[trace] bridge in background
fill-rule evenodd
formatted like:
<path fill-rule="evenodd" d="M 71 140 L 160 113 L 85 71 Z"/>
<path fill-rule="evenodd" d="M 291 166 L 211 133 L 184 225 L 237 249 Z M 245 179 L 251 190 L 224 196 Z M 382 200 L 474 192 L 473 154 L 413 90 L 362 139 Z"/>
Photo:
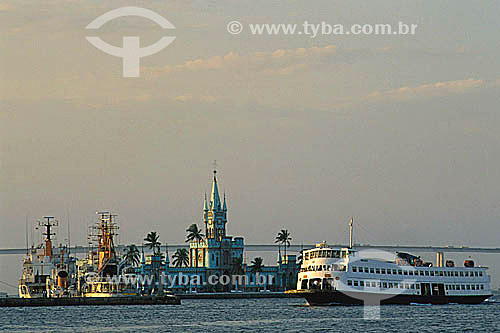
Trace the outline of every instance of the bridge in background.
<path fill-rule="evenodd" d="M 421 246 L 399 245 L 375 245 L 363 244 L 361 245 L 356 245 L 353 247 L 359 250 L 374 249 L 392 252 L 400 251 L 405 252 L 429 253 L 432 252 L 457 253 L 473 253 L 496 254 L 500 253 L 500 248 L 480 247 L 472 247 L 462 246 L 458 247 L 454 246 Z M 245 247 L 245 251 L 251 251 L 266 252 L 277 251 L 278 247 L 276 244 L 247 244 Z M 0 249 L 0 255 L 19 254 L 26 254 L 26 248 L 14 248 L 12 249 Z M 291 245 L 286 251 L 293 252 L 298 252 L 303 249 L 309 249 L 315 247 L 315 245 Z M 70 248 L 72 253 L 85 253 L 89 251 L 89 247 L 79 246 L 75 246 Z M 181 248 L 189 249 L 189 244 L 175 244 L 173 245 L 168 245 L 169 250 Z M 345 245 L 333 244 L 328 245 L 332 247 L 345 247 Z M 125 249 L 125 245 L 118 245 L 116 249 L 121 250 Z M 162 250 L 164 250 L 166 246 L 162 245 Z M 138 248 L 140 249 L 143 247 L 139 245 Z"/>

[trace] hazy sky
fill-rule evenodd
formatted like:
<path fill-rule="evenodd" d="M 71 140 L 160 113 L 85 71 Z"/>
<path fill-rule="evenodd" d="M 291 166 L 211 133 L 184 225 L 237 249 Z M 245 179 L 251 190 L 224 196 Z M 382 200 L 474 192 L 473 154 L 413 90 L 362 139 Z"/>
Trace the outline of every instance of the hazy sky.
<path fill-rule="evenodd" d="M 247 243 L 271 243 L 280 228 L 290 229 L 294 243 L 311 243 L 316 241 L 345 242 L 348 218 L 353 215 L 357 224 L 356 242 L 384 244 L 499 246 L 500 198 L 500 30 L 498 1 L 247 1 L 230 1 L 0 0 L 0 249 L 25 246 L 25 217 L 32 221 L 47 214 L 72 221 L 72 243 L 85 244 L 85 227 L 94 219 L 96 210 L 109 209 L 119 214 L 121 243 L 140 243 L 148 231 L 156 230 L 162 242 L 183 243 L 188 224 L 200 223 L 203 194 L 209 188 L 213 159 L 218 161 L 221 190 L 227 192 L 229 211 L 228 234 L 244 235 Z M 249 23 L 329 23 L 333 24 L 418 23 L 416 36 L 311 36 L 299 35 L 255 36 L 246 29 L 239 35 L 228 34 L 226 24 L 234 20 Z M 120 47 L 123 36 L 140 36 L 142 47 L 153 43 L 166 34 L 177 39 L 162 52 L 141 59 L 141 78 L 122 78 L 122 60 L 96 49 L 84 37 L 96 34 L 107 42 Z M 112 9 L 132 5 L 148 8 L 167 18 L 177 29 L 164 31 L 148 19 L 133 17 L 115 19 L 92 33 L 83 28 L 94 19 Z M 0 279 L 14 282 L 22 264 L 16 259 L 8 268 L 1 256 Z M 494 271 L 500 271 L 498 254 L 485 259 Z M 66 225 L 59 228 L 59 241 L 66 239 Z"/>

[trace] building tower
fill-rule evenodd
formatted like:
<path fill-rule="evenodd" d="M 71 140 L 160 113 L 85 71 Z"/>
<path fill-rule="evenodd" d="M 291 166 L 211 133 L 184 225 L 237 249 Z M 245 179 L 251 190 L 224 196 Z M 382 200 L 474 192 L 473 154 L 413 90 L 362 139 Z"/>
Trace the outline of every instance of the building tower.
<path fill-rule="evenodd" d="M 210 198 L 208 203 L 205 195 L 204 207 L 204 211 L 203 215 L 205 227 L 206 228 L 205 233 L 207 239 L 211 239 L 220 240 L 226 236 L 227 211 L 227 207 L 225 195 L 223 203 L 221 203 L 218 187 L 216 174 L 217 172 L 215 169 L 213 172 L 213 180 Z"/>

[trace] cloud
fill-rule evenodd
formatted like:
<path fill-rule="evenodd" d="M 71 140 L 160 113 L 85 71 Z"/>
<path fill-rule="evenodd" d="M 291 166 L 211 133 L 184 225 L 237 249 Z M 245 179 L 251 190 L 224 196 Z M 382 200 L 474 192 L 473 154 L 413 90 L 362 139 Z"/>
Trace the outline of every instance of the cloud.
<path fill-rule="evenodd" d="M 328 45 L 323 47 L 300 48 L 294 49 L 279 49 L 269 52 L 257 52 L 244 55 L 232 51 L 222 56 L 215 56 L 208 58 L 203 58 L 187 61 L 182 64 L 147 68 L 157 75 L 186 72 L 214 71 L 219 70 L 230 70 L 232 71 L 240 69 L 249 70 L 253 72 L 284 75 L 292 73 L 300 69 L 304 68 L 309 64 L 317 64 L 321 63 L 331 55 L 335 54 L 337 48 L 333 45 Z"/>
<path fill-rule="evenodd" d="M 15 8 L 12 4 L 8 3 L 0 3 L 0 12 L 9 11 L 11 11 L 15 9 Z"/>
<path fill-rule="evenodd" d="M 367 97 L 371 99 L 403 99 L 425 97 L 441 96 L 443 95 L 464 93 L 469 91 L 475 89 L 485 86 L 485 81 L 478 79 L 469 78 L 464 80 L 446 81 L 424 84 L 414 87 L 410 87 L 406 86 L 394 89 L 383 91 L 377 91 L 370 93 Z"/>

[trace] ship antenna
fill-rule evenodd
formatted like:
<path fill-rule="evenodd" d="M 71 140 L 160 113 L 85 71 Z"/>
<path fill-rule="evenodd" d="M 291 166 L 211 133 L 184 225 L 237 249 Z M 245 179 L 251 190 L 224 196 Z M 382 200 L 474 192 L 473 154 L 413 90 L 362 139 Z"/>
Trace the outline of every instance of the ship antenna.
<path fill-rule="evenodd" d="M 349 224 L 349 248 L 352 248 L 353 246 L 353 217 L 351 217 Z"/>
<path fill-rule="evenodd" d="M 70 253 L 71 248 L 71 244 L 70 231 L 70 224 L 69 209 L 67 209 L 67 224 L 68 240 L 68 258 Z"/>
<path fill-rule="evenodd" d="M 29 248 L 28 231 L 28 216 L 26 213 L 25 222 L 25 232 L 26 248 L 26 255 L 30 254 L 29 253 Z"/>

